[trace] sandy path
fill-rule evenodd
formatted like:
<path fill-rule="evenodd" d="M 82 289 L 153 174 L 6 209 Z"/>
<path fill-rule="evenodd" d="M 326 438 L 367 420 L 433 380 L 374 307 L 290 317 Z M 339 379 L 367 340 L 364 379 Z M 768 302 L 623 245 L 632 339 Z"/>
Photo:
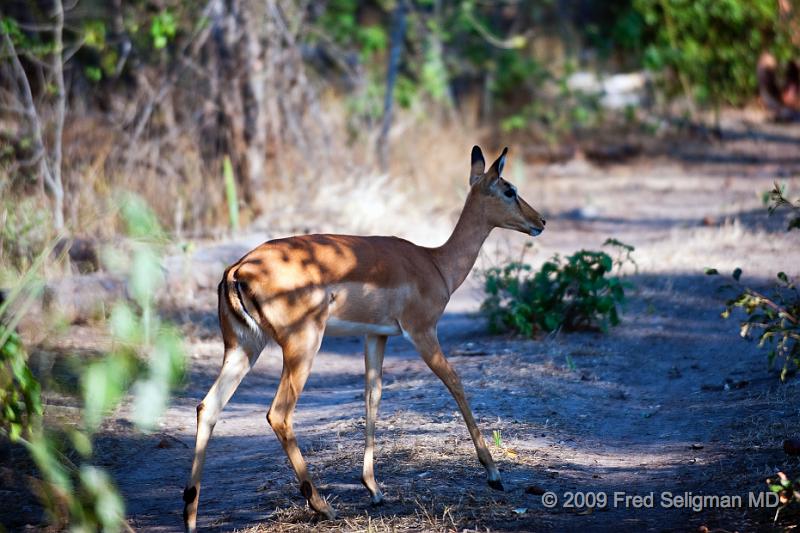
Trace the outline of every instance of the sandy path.
<path fill-rule="evenodd" d="M 587 514 L 568 509 L 544 509 L 540 497 L 524 493 L 533 484 L 563 495 L 568 491 L 634 494 L 704 492 L 714 485 L 727 494 L 761 489 L 760 480 L 748 479 L 746 488 L 737 485 L 744 453 L 732 432 L 746 407 L 748 416 L 757 416 L 759 406 L 772 417 L 777 402 L 753 398 L 774 388 L 774 377 L 765 376 L 763 355 L 746 345 L 736 346 L 736 360 L 731 360 L 731 343 L 715 343 L 710 331 L 729 328 L 719 324 L 717 306 L 707 300 L 712 290 L 697 294 L 698 279 L 674 281 L 662 305 L 633 301 L 626 316 L 628 325 L 605 336 L 582 334 L 541 342 L 494 339 L 483 336 L 479 323 L 456 313 L 445 315 L 441 327 L 445 351 L 462 350 L 487 354 L 451 357 L 461 374 L 485 434 L 499 428 L 506 446 L 517 452 L 515 458 L 493 448 L 505 476 L 507 493 L 496 493 L 487 488 L 467 435 L 448 393 L 401 338 L 390 342 L 386 363 L 386 386 L 379 425 L 378 475 L 389 499 L 380 514 L 413 513 L 418 504 L 408 501 L 408 494 L 431 495 L 433 506 L 454 506 L 466 495 L 494 508 L 491 518 L 462 516 L 460 526 L 484 526 L 504 530 L 541 530 L 626 524 L 635 529 L 680 529 L 689 522 L 725 524 L 731 516 L 676 510 L 611 508 Z M 281 368 L 276 352 L 268 350 L 242 385 L 216 428 L 205 473 L 200 526 L 228 530 L 267 521 L 275 509 L 301 504 L 289 466 L 264 417 Z M 362 358 L 358 341 L 345 339 L 324 343 L 298 408 L 296 424 L 299 439 L 321 487 L 345 517 L 370 511 L 366 494 L 358 482 L 363 429 Z M 116 471 L 135 526 L 144 530 L 180 530 L 180 492 L 191 458 L 194 405 L 213 379 L 219 345 L 209 341 L 190 380 L 191 384 L 165 418 L 166 449 L 158 447 L 163 435 L 116 442 L 126 457 Z M 666 280 L 640 282 L 640 293 L 659 295 Z M 688 316 L 679 334 L 671 330 L 664 316 Z M 734 383 L 762 375 L 761 381 L 727 391 L 722 388 L 726 379 Z M 765 460 L 780 460 L 779 449 L 763 452 Z M 571 355 L 577 369 L 566 369 L 565 356 Z"/>
<path fill-rule="evenodd" d="M 795 159 L 785 157 L 800 141 L 772 143 L 737 139 L 705 149 L 705 159 L 644 160 L 633 165 L 598 169 L 581 163 L 535 170 L 519 188 L 535 207 L 543 206 L 549 223 L 531 259 L 535 264 L 555 253 L 597 247 L 610 235 L 636 245 L 639 267 L 622 326 L 605 335 L 584 333 L 532 341 L 486 336 L 481 322 L 467 313 L 478 308 L 471 286 L 462 291 L 440 323 L 441 343 L 460 373 L 485 436 L 501 430 L 505 450 L 491 445 L 505 478 L 506 493 L 490 491 L 452 398 L 403 339 L 390 339 L 385 369 L 385 390 L 378 426 L 377 476 L 389 501 L 373 510 L 359 481 L 363 424 L 363 366 L 361 342 L 356 339 L 325 340 L 297 410 L 296 428 L 301 446 L 323 494 L 332 499 L 342 520 L 318 525 L 299 497 L 291 470 L 264 417 L 280 374 L 280 360 L 274 348 L 267 349 L 224 413 L 210 444 L 200 507 L 200 526 L 205 530 L 357 530 L 366 527 L 367 514 L 380 524 L 411 530 L 479 528 L 497 530 L 685 530 L 702 525 L 742 530 L 768 529 L 774 510 L 747 508 L 747 492 L 764 490 L 764 478 L 778 469 L 798 470 L 779 448 L 782 440 L 795 432 L 800 416 L 790 399 L 798 392 L 796 383 L 781 385 L 766 366 L 766 353 L 737 338 L 737 323 L 718 318 L 724 297 L 716 291 L 717 282 L 701 274 L 704 266 L 744 267 L 747 280 L 762 285 L 779 270 L 798 272 L 800 233 L 786 235 L 779 220 L 768 220 L 759 199 L 779 171 L 791 174 Z M 181 529 L 181 491 L 191 463 L 195 407 L 216 375 L 222 350 L 211 301 L 187 314 L 193 364 L 187 389 L 179 393 L 158 435 L 138 437 L 122 422 L 115 425 L 98 446 L 125 494 L 132 525 L 145 531 Z M 663 491 L 743 496 L 746 507 L 726 510 L 664 509 L 659 502 Z M 541 496 L 525 493 L 531 485 L 555 492 L 563 503 L 567 491 L 603 493 L 608 498 L 606 508 L 544 508 Z M 638 509 L 612 503 L 614 491 L 640 496 L 655 495 L 655 508 Z M 487 250 L 516 250 L 522 239 L 497 232 Z M 723 155 L 755 153 L 743 162 Z"/>

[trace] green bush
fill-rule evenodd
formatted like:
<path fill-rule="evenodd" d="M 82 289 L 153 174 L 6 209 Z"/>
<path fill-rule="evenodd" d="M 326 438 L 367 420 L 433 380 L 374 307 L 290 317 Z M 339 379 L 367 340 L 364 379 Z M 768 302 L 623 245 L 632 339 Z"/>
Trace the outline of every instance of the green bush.
<path fill-rule="evenodd" d="M 618 307 L 625 302 L 625 289 L 631 285 L 612 273 L 627 263 L 635 264 L 630 254 L 635 248 L 610 238 L 603 244 L 618 248 L 621 252 L 615 260 L 605 252 L 581 250 L 566 258 L 557 255 L 543 264 L 539 272 L 534 272 L 531 266 L 521 261 L 510 263 L 503 267 L 494 267 L 484 273 L 484 289 L 486 296 L 481 307 L 483 314 L 488 318 L 490 330 L 494 332 L 514 331 L 526 336 L 558 330 L 599 329 L 606 332 L 609 326 L 617 326 L 620 320 Z"/>
<path fill-rule="evenodd" d="M 791 25 L 780 22 L 779 2 L 772 0 L 634 0 L 633 4 L 652 34 L 651 41 L 644 51 L 645 66 L 655 71 L 670 70 L 678 76 L 667 80 L 667 90 L 681 91 L 694 100 L 715 106 L 726 104 L 738 105 L 756 96 L 756 64 L 762 51 L 769 50 L 780 60 L 787 60 L 795 50 L 790 39 Z"/>

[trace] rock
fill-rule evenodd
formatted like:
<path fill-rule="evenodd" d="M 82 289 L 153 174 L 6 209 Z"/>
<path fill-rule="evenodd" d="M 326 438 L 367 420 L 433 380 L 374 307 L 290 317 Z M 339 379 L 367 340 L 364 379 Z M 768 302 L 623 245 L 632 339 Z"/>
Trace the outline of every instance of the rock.
<path fill-rule="evenodd" d="M 783 445 L 783 450 L 787 455 L 796 456 L 800 455 L 800 439 L 794 438 L 784 440 Z"/>
<path fill-rule="evenodd" d="M 105 273 L 95 273 L 87 275 L 67 277 L 52 281 L 47 284 L 44 291 L 42 303 L 44 312 L 56 314 L 70 323 L 83 323 L 97 318 L 108 312 L 114 301 L 127 298 L 127 290 L 124 282 Z"/>
<path fill-rule="evenodd" d="M 531 494 L 539 496 L 543 495 L 546 492 L 545 489 L 539 486 L 535 485 L 531 485 L 527 487 L 526 486 L 525 493 L 527 494 Z"/>
<path fill-rule="evenodd" d="M 637 72 L 614 74 L 601 77 L 592 72 L 580 71 L 571 75 L 567 80 L 567 85 L 571 90 L 599 96 L 601 105 L 610 109 L 621 109 L 639 106 L 648 99 L 649 75 L 645 72 Z"/>
<path fill-rule="evenodd" d="M 525 161 L 532 164 L 541 164 L 564 163 L 573 159 L 576 155 L 576 146 L 569 144 L 561 144 L 557 146 L 550 146 L 546 144 L 533 143 L 524 147 L 522 156 Z"/>
<path fill-rule="evenodd" d="M 89 273 L 98 271 L 100 268 L 100 263 L 95 242 L 86 238 L 74 237 L 76 238 L 64 238 L 59 240 L 54 247 L 52 253 L 54 257 L 60 257 L 66 253 L 72 265 L 75 266 L 80 273 Z"/>
<path fill-rule="evenodd" d="M 639 155 L 641 151 L 641 145 L 625 142 L 617 142 L 619 143 L 596 144 L 585 147 L 584 152 L 587 159 L 595 163 L 603 164 L 616 163 L 623 163 Z"/>

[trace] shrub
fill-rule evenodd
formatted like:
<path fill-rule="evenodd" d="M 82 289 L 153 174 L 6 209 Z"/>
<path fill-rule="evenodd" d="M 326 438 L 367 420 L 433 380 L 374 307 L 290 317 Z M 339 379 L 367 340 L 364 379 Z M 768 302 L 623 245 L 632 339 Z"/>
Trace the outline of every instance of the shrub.
<path fill-rule="evenodd" d="M 756 95 L 756 63 L 762 50 L 770 50 L 782 61 L 790 58 L 794 48 L 791 39 L 791 24 L 782 23 L 778 2 L 771 0 L 697 0 L 690 2 L 678 0 L 634 0 L 633 4 L 653 36 L 644 53 L 645 65 L 652 70 L 670 69 L 677 74 L 677 79 L 667 88 L 677 91 L 678 87 L 688 96 L 702 104 L 708 103 L 716 107 L 723 104 L 741 104 Z"/>
<path fill-rule="evenodd" d="M 621 252 L 615 260 L 605 252 L 581 250 L 566 258 L 556 255 L 550 260 L 544 263 L 539 271 L 534 273 L 531 266 L 521 261 L 510 263 L 503 267 L 494 267 L 484 272 L 484 289 L 486 296 L 481 307 L 483 314 L 488 318 L 490 330 L 494 332 L 513 331 L 526 336 L 558 330 L 598 329 L 604 331 L 620 322 L 618 307 L 625 302 L 625 289 L 631 286 L 618 276 L 610 275 L 615 270 L 619 271 L 627 262 L 635 264 L 630 254 L 635 248 L 610 238 L 603 244 L 618 248 Z"/>
<path fill-rule="evenodd" d="M 770 367 L 777 360 L 782 361 L 781 380 L 785 380 L 789 373 L 800 368 L 800 294 L 796 281 L 784 272 L 777 273 L 777 282 L 766 294 L 741 284 L 740 279 L 743 271 L 737 267 L 731 274 L 734 284 L 722 285 L 722 289 L 736 289 L 736 294 L 726 302 L 722 317 L 728 319 L 735 308 L 742 309 L 748 317 L 740 324 L 740 335 L 747 339 L 758 338 L 758 347 L 771 346 L 768 356 Z M 800 201 L 793 202 L 787 199 L 785 188 L 776 184 L 766 197 L 771 201 L 768 210 L 770 216 L 779 209 L 788 208 L 791 212 L 787 230 L 800 229 Z M 719 275 L 718 269 L 706 269 L 706 275 Z"/>
<path fill-rule="evenodd" d="M 758 347 L 771 346 L 768 356 L 770 367 L 777 360 L 782 362 L 781 380 L 785 379 L 789 372 L 800 368 L 800 294 L 794 281 L 783 272 L 778 272 L 776 285 L 766 294 L 740 284 L 741 269 L 736 268 L 732 275 L 736 285 L 727 285 L 723 288 L 739 287 L 738 294 L 726 302 L 726 306 L 721 316 L 728 319 L 735 308 L 743 309 L 747 317 L 740 324 L 740 335 L 747 339 L 758 338 Z M 717 270 L 711 269 L 706 273 L 712 275 L 717 274 Z"/>

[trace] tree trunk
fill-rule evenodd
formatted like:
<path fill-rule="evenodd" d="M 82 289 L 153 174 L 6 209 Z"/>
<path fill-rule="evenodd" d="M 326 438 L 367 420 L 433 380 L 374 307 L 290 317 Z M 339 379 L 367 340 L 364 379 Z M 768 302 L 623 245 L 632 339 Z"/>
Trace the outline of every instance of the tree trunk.
<path fill-rule="evenodd" d="M 61 231 L 64 226 L 64 189 L 62 175 L 62 143 L 64 122 L 66 110 L 66 94 L 63 71 L 63 37 L 64 15 L 63 6 L 61 0 L 54 0 L 54 48 L 52 60 L 52 70 L 57 92 L 56 97 L 52 154 L 50 169 L 52 180 L 51 190 L 53 198 L 54 226 L 56 230 Z"/>
<path fill-rule="evenodd" d="M 292 7 L 293 3 L 274 0 L 253 3 L 246 0 L 218 0 L 211 13 L 213 41 L 210 55 L 218 65 L 212 85 L 217 87 L 223 146 L 223 155 L 229 155 L 245 199 L 257 212 L 267 191 L 267 176 L 282 176 L 284 147 L 291 142 L 302 152 L 305 163 L 315 154 L 308 148 L 306 119 L 314 105 L 315 95 L 305 75 L 302 57 L 298 49 L 297 34 L 305 12 Z"/>
<path fill-rule="evenodd" d="M 406 13 L 406 7 L 405 0 L 398 0 L 393 14 L 390 51 L 387 72 L 386 90 L 385 94 L 382 124 L 376 147 L 380 167 L 384 172 L 388 167 L 388 136 L 392 121 L 393 107 L 393 93 L 399 68 L 405 33 Z"/>

